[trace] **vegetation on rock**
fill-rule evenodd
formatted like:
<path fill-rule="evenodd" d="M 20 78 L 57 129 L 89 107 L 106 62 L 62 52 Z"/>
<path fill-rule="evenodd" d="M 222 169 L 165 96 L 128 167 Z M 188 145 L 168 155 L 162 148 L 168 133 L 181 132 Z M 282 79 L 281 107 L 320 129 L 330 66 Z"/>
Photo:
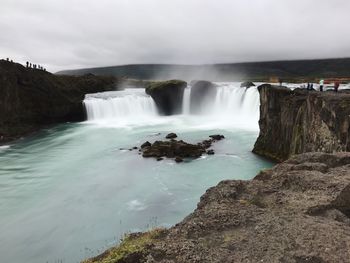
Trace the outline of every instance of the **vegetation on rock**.
<path fill-rule="evenodd" d="M 110 253 L 102 254 L 99 261 L 90 262 L 131 262 L 135 263 L 148 262 L 168 263 L 223 262 L 347 262 L 350 257 L 349 247 L 350 241 L 350 171 L 349 167 L 350 159 L 350 153 L 327 154 L 323 153 L 308 153 L 295 156 L 287 161 L 272 168 L 261 172 L 252 180 L 226 180 L 207 190 L 201 198 L 196 210 L 181 222 L 172 227 L 155 240 L 151 239 L 147 250 L 132 261 L 127 261 L 134 256 L 134 249 L 129 253 L 118 254 L 115 261 Z M 137 246 L 138 242 L 130 240 L 129 247 Z M 105 257 L 108 261 L 102 261 Z"/>

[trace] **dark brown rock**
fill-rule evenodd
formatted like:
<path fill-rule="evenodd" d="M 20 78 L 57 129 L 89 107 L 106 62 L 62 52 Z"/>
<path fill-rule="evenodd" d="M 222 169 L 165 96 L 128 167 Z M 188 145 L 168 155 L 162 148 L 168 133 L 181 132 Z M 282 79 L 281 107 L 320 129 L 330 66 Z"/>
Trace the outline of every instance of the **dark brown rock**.
<path fill-rule="evenodd" d="M 247 81 L 246 82 L 242 82 L 240 86 L 240 87 L 249 88 L 255 86 L 255 84 L 253 82 Z"/>
<path fill-rule="evenodd" d="M 166 139 L 173 139 L 178 137 L 177 134 L 173 133 L 170 133 L 166 135 Z"/>
<path fill-rule="evenodd" d="M 147 85 L 146 89 L 146 93 L 152 97 L 156 104 L 159 112 L 164 115 L 168 115 L 179 114 L 182 110 L 182 106 L 184 90 L 187 86 L 187 84 L 185 81 L 177 80 L 170 80 L 168 81 L 164 81 L 152 82 Z"/>
<path fill-rule="evenodd" d="M 279 161 L 285 160 L 294 154 L 298 154 L 306 152 L 325 152 L 329 153 L 343 151 L 350 151 L 350 122 L 349 118 L 350 112 L 350 93 L 347 91 L 342 91 L 338 93 L 330 92 L 310 92 L 306 90 L 298 89 L 293 91 L 287 88 L 265 84 L 258 87 L 260 94 L 260 118 L 259 123 L 260 129 L 260 133 L 253 150 L 257 154 Z"/>
<path fill-rule="evenodd" d="M 147 147 L 150 147 L 151 145 L 152 144 L 148 141 L 147 141 L 141 145 L 140 148 L 143 149 Z"/>
<path fill-rule="evenodd" d="M 146 158 L 152 157 L 158 159 L 163 157 L 170 158 L 174 158 L 178 157 L 183 159 L 184 158 L 189 158 L 191 159 L 200 157 L 202 154 L 206 153 L 210 155 L 214 154 L 214 150 L 206 151 L 211 145 L 214 140 L 212 139 L 203 141 L 199 143 L 195 144 L 191 144 L 183 141 L 184 140 L 178 140 L 172 139 L 169 141 L 156 141 L 152 144 L 148 142 L 145 143 L 140 147 L 142 151 L 142 156 Z M 217 136 L 222 136 L 221 134 Z"/>
<path fill-rule="evenodd" d="M 224 135 L 220 135 L 216 134 L 217 135 L 209 135 L 211 136 L 208 136 L 214 140 L 220 140 L 225 138 Z"/>
<path fill-rule="evenodd" d="M 207 154 L 210 155 L 214 155 L 215 153 L 213 149 L 211 149 L 207 151 Z"/>
<path fill-rule="evenodd" d="M 45 71 L 28 68 L 16 63 L 10 63 L 4 60 L 0 60 L 0 144 L 6 141 L 12 140 L 52 124 L 75 121 L 82 121 L 86 120 L 86 115 L 83 103 L 85 94 L 105 91 L 116 90 L 117 80 L 113 77 L 87 75 L 85 76 L 73 76 L 55 75 Z"/>
<path fill-rule="evenodd" d="M 181 157 L 175 157 L 175 161 L 176 163 L 180 163 L 184 161 L 183 160 Z"/>

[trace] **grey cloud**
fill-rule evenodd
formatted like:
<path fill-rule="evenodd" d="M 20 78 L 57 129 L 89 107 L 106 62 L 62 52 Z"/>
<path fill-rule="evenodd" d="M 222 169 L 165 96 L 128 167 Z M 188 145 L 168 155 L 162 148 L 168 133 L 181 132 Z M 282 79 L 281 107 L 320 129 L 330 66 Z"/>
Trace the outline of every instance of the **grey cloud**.
<path fill-rule="evenodd" d="M 97 1 L 75 0 L 0 0 L 1 15 L 0 20 L 0 57 L 9 57 L 22 63 L 28 60 L 45 65 L 52 71 L 73 68 L 138 63 L 168 63 L 191 64 L 309 58 L 350 57 L 349 17 L 350 1 L 346 0 L 215 0 L 101 0 Z"/>

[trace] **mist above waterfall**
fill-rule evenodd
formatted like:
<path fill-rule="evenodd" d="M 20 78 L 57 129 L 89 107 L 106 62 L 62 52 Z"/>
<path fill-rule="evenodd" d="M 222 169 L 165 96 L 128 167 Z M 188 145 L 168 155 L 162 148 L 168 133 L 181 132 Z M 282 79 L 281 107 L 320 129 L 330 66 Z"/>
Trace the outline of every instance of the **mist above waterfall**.
<path fill-rule="evenodd" d="M 94 94 L 88 94 L 84 101 L 87 113 L 88 121 L 94 123 L 102 125 L 122 127 L 130 127 L 144 125 L 157 125 L 162 123 L 166 124 L 170 122 L 186 128 L 195 128 L 199 129 L 232 127 L 253 130 L 258 130 L 259 108 L 259 94 L 256 87 L 248 88 L 250 89 L 241 88 L 238 83 L 218 83 L 214 88 L 216 92 L 215 96 L 207 97 L 195 113 L 191 112 L 191 108 L 198 105 L 191 105 L 191 85 L 185 89 L 182 105 L 182 114 L 170 116 L 162 116 L 158 114 L 155 104 L 151 97 L 147 95 L 143 89 L 129 89 L 122 91 L 109 92 Z"/>

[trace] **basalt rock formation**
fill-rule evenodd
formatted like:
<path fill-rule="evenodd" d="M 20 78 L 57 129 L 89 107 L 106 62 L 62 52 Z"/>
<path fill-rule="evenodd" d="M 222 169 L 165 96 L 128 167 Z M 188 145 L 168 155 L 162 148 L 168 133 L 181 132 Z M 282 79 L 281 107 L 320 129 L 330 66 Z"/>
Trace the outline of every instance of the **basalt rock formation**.
<path fill-rule="evenodd" d="M 70 121 L 82 121 L 86 118 L 84 108 L 82 102 L 84 98 L 85 94 L 116 89 L 116 79 L 113 77 L 101 77 L 90 74 L 78 77 L 72 76 L 55 75 L 45 71 L 28 68 L 16 63 L 12 63 L 4 60 L 0 60 L 0 144 L 7 141 L 12 140 L 29 133 L 37 130 L 47 125 Z"/>
<path fill-rule="evenodd" d="M 241 87 L 249 88 L 253 86 L 254 86 L 256 85 L 252 82 L 248 81 L 244 82 L 242 82 L 240 86 Z"/>
<path fill-rule="evenodd" d="M 203 81 L 195 81 L 191 82 L 191 86 L 192 86 L 191 90 L 190 99 L 190 112 L 195 114 L 198 113 L 202 112 L 202 109 L 208 106 L 208 104 L 212 103 L 213 99 L 216 95 L 217 89 L 216 91 L 215 85 L 211 82 L 201 80 Z"/>
<path fill-rule="evenodd" d="M 287 88 L 265 84 L 258 87 L 260 94 L 260 118 L 259 123 L 260 129 L 260 133 L 253 150 L 257 154 L 279 161 L 285 160 L 294 154 L 298 154 L 308 152 L 325 152 L 330 153 L 344 151 L 350 151 L 350 135 L 349 131 L 350 119 L 350 91 L 341 91 L 337 93 L 331 91 L 325 92 L 310 91 L 299 89 L 291 90 Z"/>
<path fill-rule="evenodd" d="M 180 223 L 169 229 L 161 229 L 129 236 L 120 246 L 110 249 L 98 257 L 85 261 L 90 262 L 153 262 L 171 263 L 180 262 L 277 262 L 303 263 L 310 262 L 319 263 L 348 262 L 350 257 L 350 153 L 327 154 L 323 153 L 306 153 L 292 158 L 285 162 L 278 165 L 271 169 L 262 171 L 252 180 L 248 181 L 232 180 L 222 181 L 218 185 L 207 190 L 201 198 L 196 210 Z"/>
<path fill-rule="evenodd" d="M 184 81 L 178 80 L 171 80 L 165 81 L 153 82 L 149 83 L 146 88 L 146 93 L 150 95 L 156 103 L 159 113 L 165 115 L 170 115 L 177 114 L 181 113 L 182 109 L 182 105 L 184 90 L 188 84 Z"/>
<path fill-rule="evenodd" d="M 163 157 L 169 158 L 173 158 L 177 162 L 182 162 L 184 158 L 194 159 L 199 157 L 206 152 L 209 156 L 215 154 L 214 149 L 206 150 L 211 147 L 212 143 L 225 138 L 223 135 L 211 135 L 210 138 L 201 142 L 196 144 L 192 144 L 179 140 L 172 139 L 167 141 L 155 141 L 153 144 L 148 141 L 142 144 L 140 148 L 140 152 L 142 152 L 142 156 L 146 158 L 152 157 L 157 159 L 158 161 L 163 159 Z"/>

